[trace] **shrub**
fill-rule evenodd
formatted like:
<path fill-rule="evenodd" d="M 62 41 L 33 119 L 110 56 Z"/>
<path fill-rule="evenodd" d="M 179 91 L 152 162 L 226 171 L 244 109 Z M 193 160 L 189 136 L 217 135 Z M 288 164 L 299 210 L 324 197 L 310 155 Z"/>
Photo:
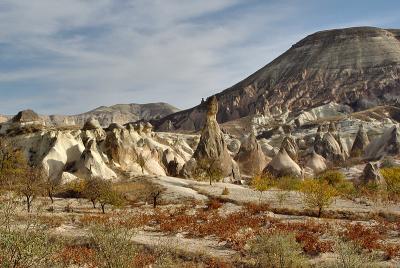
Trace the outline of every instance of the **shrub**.
<path fill-rule="evenodd" d="M 75 265 L 76 266 L 93 268 L 98 266 L 97 262 L 96 261 L 96 256 L 95 252 L 92 248 L 85 246 L 65 246 L 57 255 L 57 257 L 58 261 L 65 265 L 67 267 Z"/>
<path fill-rule="evenodd" d="M 259 201 L 260 202 L 261 202 L 262 194 L 263 192 L 268 190 L 272 185 L 272 182 L 269 176 L 257 175 L 252 179 L 251 184 L 251 186 L 256 190 L 260 192 Z"/>
<path fill-rule="evenodd" d="M 390 168 L 385 168 L 381 169 L 381 173 L 383 177 L 386 182 L 387 186 L 387 190 L 389 194 L 394 195 L 400 195 L 400 167 L 394 167 Z"/>
<path fill-rule="evenodd" d="M 246 203 L 245 206 L 246 211 L 247 211 L 252 215 L 258 214 L 267 211 L 271 210 L 270 209 L 269 205 L 267 204 L 254 203 L 250 202 L 251 203 Z"/>
<path fill-rule="evenodd" d="M 207 200 L 207 209 L 211 209 L 212 210 L 217 209 L 221 207 L 222 207 L 223 203 L 222 205 L 221 201 L 215 198 L 211 198 L 211 200 L 210 198 L 208 202 Z"/>
<path fill-rule="evenodd" d="M 306 267 L 305 260 L 302 252 L 302 248 L 300 244 L 296 242 L 295 235 L 291 233 L 278 232 L 278 233 L 267 234 L 263 234 L 257 237 L 250 242 L 250 247 L 249 254 L 254 258 L 256 262 L 258 267 L 279 267 L 283 268 L 290 267 Z"/>
<path fill-rule="evenodd" d="M 359 223 L 355 224 L 350 224 L 346 226 L 346 230 L 344 231 L 343 235 L 347 240 L 351 240 L 352 241 L 361 247 L 369 250 L 378 249 L 380 248 L 380 241 L 382 238 L 382 230 L 375 228 L 370 227 L 366 227 Z"/>
<path fill-rule="evenodd" d="M 134 258 L 136 251 L 136 249 L 132 243 L 131 240 L 134 234 L 134 233 L 131 229 L 127 229 L 112 223 L 109 223 L 104 225 L 91 225 L 90 231 L 92 242 L 98 258 L 99 267 L 116 268 L 127 268 L 134 267 Z"/>
<path fill-rule="evenodd" d="M 363 253 L 361 248 L 357 245 L 351 242 L 346 241 L 337 239 L 334 246 L 334 252 L 337 256 L 337 258 L 333 264 L 328 267 L 349 268 L 356 268 L 371 267 L 371 263 L 372 259 L 371 257 Z"/>
<path fill-rule="evenodd" d="M 43 231 L 28 228 L 22 231 L 14 230 L 0 230 L 0 263 L 2 267 L 19 267 L 23 268 L 38 267 L 51 267 L 54 263 L 53 255 L 57 248 L 57 243 L 51 240 L 47 234 Z"/>
<path fill-rule="evenodd" d="M 86 185 L 86 181 L 82 179 L 78 179 L 68 183 L 64 184 L 57 195 L 58 196 L 65 198 L 78 198 L 82 197 L 84 189 L 85 189 Z"/>
<path fill-rule="evenodd" d="M 222 195 L 229 195 L 230 192 L 228 188 L 226 187 L 225 186 L 221 194 Z"/>
<path fill-rule="evenodd" d="M 328 182 L 328 184 L 332 186 L 336 186 L 344 182 L 345 181 L 345 177 L 344 176 L 341 172 L 334 170 L 329 170 L 324 172 L 317 177 L 319 180 L 323 180 L 327 182 Z"/>
<path fill-rule="evenodd" d="M 301 180 L 295 177 L 289 176 L 285 176 L 275 180 L 274 185 L 276 188 L 287 191 L 296 191 L 300 189 L 301 187 Z"/>
<path fill-rule="evenodd" d="M 322 180 L 318 180 L 308 179 L 303 182 L 301 187 L 301 191 L 304 196 L 304 201 L 307 206 L 311 208 L 318 208 L 318 217 L 320 217 L 323 210 L 327 207 L 332 203 L 335 196 L 337 196 L 337 190 L 326 181 Z"/>

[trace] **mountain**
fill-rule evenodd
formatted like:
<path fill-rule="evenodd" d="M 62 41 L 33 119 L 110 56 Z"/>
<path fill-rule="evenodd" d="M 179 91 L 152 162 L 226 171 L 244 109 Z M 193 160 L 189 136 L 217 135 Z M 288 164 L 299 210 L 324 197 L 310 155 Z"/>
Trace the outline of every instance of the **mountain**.
<path fill-rule="evenodd" d="M 85 113 L 74 115 L 40 115 L 41 119 L 48 125 L 60 126 L 67 125 L 76 125 L 83 126 L 86 121 L 91 117 L 92 117 L 98 120 L 101 126 L 106 127 L 113 123 L 123 124 L 140 120 L 145 120 L 158 119 L 168 115 L 179 111 L 179 109 L 169 104 L 160 102 L 161 103 L 135 104 L 136 103 L 128 104 L 118 104 L 111 106 L 102 106 Z M 6 121 L 12 117 L 9 116 L 0 116 L 0 123 Z"/>
<path fill-rule="evenodd" d="M 356 111 L 366 109 L 379 104 L 391 104 L 399 100 L 400 94 L 400 29 L 383 29 L 371 27 L 356 27 L 323 31 L 312 34 L 301 40 L 280 56 L 264 67 L 240 82 L 216 95 L 220 108 L 217 119 L 221 123 L 255 114 L 280 113 L 296 113 L 332 102 L 347 105 Z M 158 130 L 199 130 L 204 124 L 205 103 L 196 107 L 173 114 L 152 122 Z"/>

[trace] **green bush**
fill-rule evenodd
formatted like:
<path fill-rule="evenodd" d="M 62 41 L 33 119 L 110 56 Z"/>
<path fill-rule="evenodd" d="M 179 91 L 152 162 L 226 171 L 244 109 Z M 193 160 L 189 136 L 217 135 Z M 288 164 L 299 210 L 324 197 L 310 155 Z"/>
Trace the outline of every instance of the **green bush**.
<path fill-rule="evenodd" d="M 101 268 L 129 268 L 134 267 L 133 259 L 137 250 L 131 241 L 135 231 L 121 227 L 116 224 L 108 223 L 105 225 L 95 225 L 91 226 L 90 230 L 92 242 L 94 246 L 99 263 Z"/>
<path fill-rule="evenodd" d="M 345 181 L 345 177 L 341 172 L 334 170 L 327 170 L 319 175 L 317 178 L 321 180 L 327 181 L 331 186 L 335 186 L 344 182 Z"/>
<path fill-rule="evenodd" d="M 296 241 L 295 235 L 291 233 L 281 232 L 277 233 L 269 234 L 263 234 L 257 237 L 250 242 L 250 247 L 249 251 L 250 255 L 255 259 L 257 267 L 278 267 L 282 268 L 293 267 L 307 267 L 305 258 L 303 254 L 302 246 L 298 243 Z"/>
<path fill-rule="evenodd" d="M 317 179 L 322 181 L 326 181 L 329 185 L 334 187 L 340 196 L 348 198 L 353 196 L 356 194 L 356 190 L 353 183 L 349 181 L 347 181 L 344 175 L 340 171 L 332 170 L 328 170 L 318 176 Z"/>
<path fill-rule="evenodd" d="M 300 191 L 303 193 L 304 202 L 306 206 L 312 209 L 318 209 L 318 217 L 320 217 L 323 210 L 330 205 L 338 194 L 337 190 L 331 185 L 327 181 L 323 180 L 307 179 L 302 183 Z"/>
<path fill-rule="evenodd" d="M 391 168 L 384 168 L 380 170 L 383 177 L 386 182 L 387 186 L 387 190 L 389 194 L 399 195 L 400 193 L 400 167 L 393 167 Z"/>
<path fill-rule="evenodd" d="M 291 176 L 283 176 L 285 177 L 278 178 L 275 180 L 274 185 L 277 188 L 282 190 L 291 191 L 298 191 L 301 187 L 301 185 L 302 181 L 298 178 Z"/>
<path fill-rule="evenodd" d="M 337 268 L 353 268 L 374 267 L 378 267 L 373 264 L 373 258 L 369 255 L 365 254 L 360 247 L 353 243 L 349 241 L 345 241 L 343 240 L 337 239 L 334 246 L 334 252 L 337 256 L 337 259 L 332 263 L 326 266 L 328 267 Z"/>
<path fill-rule="evenodd" d="M 21 231 L 17 230 L 4 230 L 0 230 L 0 261 L 1 267 L 19 267 L 23 268 L 40 267 L 52 267 L 55 261 L 53 257 L 56 250 L 58 248 L 56 243 L 50 239 L 48 235 L 43 231 L 37 230 L 25 230 Z"/>

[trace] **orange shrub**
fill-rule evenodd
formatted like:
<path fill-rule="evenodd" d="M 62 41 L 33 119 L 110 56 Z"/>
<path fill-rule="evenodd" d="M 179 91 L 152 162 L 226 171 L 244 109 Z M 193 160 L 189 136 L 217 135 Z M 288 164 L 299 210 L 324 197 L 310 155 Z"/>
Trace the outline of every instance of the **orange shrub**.
<path fill-rule="evenodd" d="M 84 246 L 65 246 L 57 256 L 57 259 L 59 259 L 61 263 L 67 266 L 73 265 L 90 267 L 91 268 L 97 267 L 98 265 L 96 261 L 96 254 L 94 250 L 88 247 Z"/>
<path fill-rule="evenodd" d="M 378 249 L 380 248 L 380 241 L 382 238 L 384 233 L 382 233 L 383 230 L 379 228 L 367 227 L 366 227 L 359 223 L 355 224 L 349 224 L 345 226 L 346 228 L 342 235 L 347 239 L 352 241 L 356 243 L 362 247 L 369 250 Z"/>

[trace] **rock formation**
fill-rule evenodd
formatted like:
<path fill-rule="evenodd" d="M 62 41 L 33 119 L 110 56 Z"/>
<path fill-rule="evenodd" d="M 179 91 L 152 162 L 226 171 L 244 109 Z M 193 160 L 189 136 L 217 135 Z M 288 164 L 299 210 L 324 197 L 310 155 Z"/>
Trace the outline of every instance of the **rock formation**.
<path fill-rule="evenodd" d="M 301 177 L 302 175 L 302 171 L 298 164 L 290 158 L 290 157 L 284 148 L 281 148 L 277 155 L 273 158 L 264 170 L 263 173 L 268 173 L 276 177 L 289 176 Z"/>
<path fill-rule="evenodd" d="M 288 135 L 284 137 L 284 138 L 281 145 L 281 148 L 284 148 L 285 150 L 291 158 L 295 161 L 297 160 L 298 156 L 298 151 L 299 149 L 296 142 L 292 136 Z"/>
<path fill-rule="evenodd" d="M 361 124 L 357 133 L 351 149 L 350 155 L 353 157 L 355 157 L 363 155 L 366 147 L 367 147 L 369 143 L 369 139 L 367 134 L 365 130 L 363 125 Z"/>
<path fill-rule="evenodd" d="M 85 113 L 74 115 L 51 115 L 47 116 L 45 115 L 41 116 L 42 120 L 46 122 L 46 125 L 60 126 L 69 125 L 77 125 L 82 127 L 89 118 L 93 118 L 99 121 L 101 127 L 106 127 L 113 123 L 117 123 L 121 125 L 141 120 L 145 120 L 147 121 L 160 118 L 179 111 L 180 110 L 166 103 L 159 103 L 137 104 L 119 104 L 107 107 L 105 105 Z"/>
<path fill-rule="evenodd" d="M 376 183 L 377 185 L 384 186 L 386 185 L 386 183 L 379 171 L 379 166 L 377 162 L 373 163 L 374 162 L 368 162 L 365 167 L 363 171 L 363 173 L 359 179 L 359 180 L 361 184 Z"/>
<path fill-rule="evenodd" d="M 17 115 L 13 117 L 11 121 L 14 123 L 35 123 L 39 122 L 42 123 L 41 119 L 37 113 L 32 110 L 23 110 L 25 111 L 20 111 Z"/>
<path fill-rule="evenodd" d="M 204 160 L 208 160 L 214 162 L 221 170 L 224 177 L 231 176 L 236 179 L 240 179 L 239 171 L 236 163 L 232 159 L 227 148 L 227 145 L 225 141 L 216 118 L 216 115 L 218 111 L 218 102 L 215 95 L 207 100 L 207 109 L 206 122 L 202 130 L 200 140 L 194 153 L 193 158 L 196 162 Z M 189 167 L 185 164 L 185 168 Z"/>
<path fill-rule="evenodd" d="M 82 129 L 85 130 L 93 130 L 101 128 L 101 126 L 98 120 L 93 117 L 90 117 L 85 123 Z"/>
<path fill-rule="evenodd" d="M 326 170 L 327 168 L 326 162 L 325 158 L 313 151 L 311 155 L 305 165 L 305 168 L 307 168 L 311 171 L 312 175 L 314 175 L 322 172 Z"/>
<path fill-rule="evenodd" d="M 96 141 L 91 139 L 87 144 L 85 149 L 80 157 L 80 160 L 76 164 L 76 174 L 78 174 L 78 177 L 88 178 L 89 177 L 97 177 L 108 180 L 113 180 L 117 179 L 116 173 L 108 167 L 108 166 L 104 161 L 104 159 L 97 148 Z"/>
<path fill-rule="evenodd" d="M 357 27 L 355 28 L 338 29 L 318 32 L 308 36 L 294 45 L 290 49 L 267 65 L 242 81 L 218 94 L 217 97 L 220 107 L 217 117 L 218 121 L 222 123 L 258 113 L 265 113 L 269 106 L 283 114 L 284 107 L 293 113 L 324 105 L 328 102 L 334 102 L 341 105 L 346 105 L 356 110 L 362 110 L 378 104 L 390 104 L 398 95 L 398 90 L 400 83 L 400 41 L 397 30 L 368 27 Z M 153 123 L 157 128 L 169 119 L 177 129 L 194 130 L 200 130 L 202 125 L 199 119 L 203 118 L 205 111 L 201 104 L 193 108 L 170 115 Z"/>
<path fill-rule="evenodd" d="M 345 157 L 343 156 L 341 147 L 335 138 L 332 133 L 328 132 L 323 135 L 322 139 L 317 138 L 320 134 L 318 133 L 315 140 L 314 147 L 315 152 L 321 155 L 326 159 L 331 161 L 336 162 L 344 161 Z"/>
<path fill-rule="evenodd" d="M 365 152 L 365 158 L 371 160 L 376 160 L 381 158 L 387 155 L 400 155 L 400 131 L 398 126 L 394 126 L 391 128 L 386 130 L 380 137 L 376 138 L 366 147 Z"/>
<path fill-rule="evenodd" d="M 252 131 L 250 135 L 241 145 L 239 151 L 234 160 L 238 163 L 241 173 L 252 176 L 252 175 L 259 174 L 265 167 L 267 163 L 267 159 L 263 152 L 261 147 L 258 143 L 255 135 Z"/>

